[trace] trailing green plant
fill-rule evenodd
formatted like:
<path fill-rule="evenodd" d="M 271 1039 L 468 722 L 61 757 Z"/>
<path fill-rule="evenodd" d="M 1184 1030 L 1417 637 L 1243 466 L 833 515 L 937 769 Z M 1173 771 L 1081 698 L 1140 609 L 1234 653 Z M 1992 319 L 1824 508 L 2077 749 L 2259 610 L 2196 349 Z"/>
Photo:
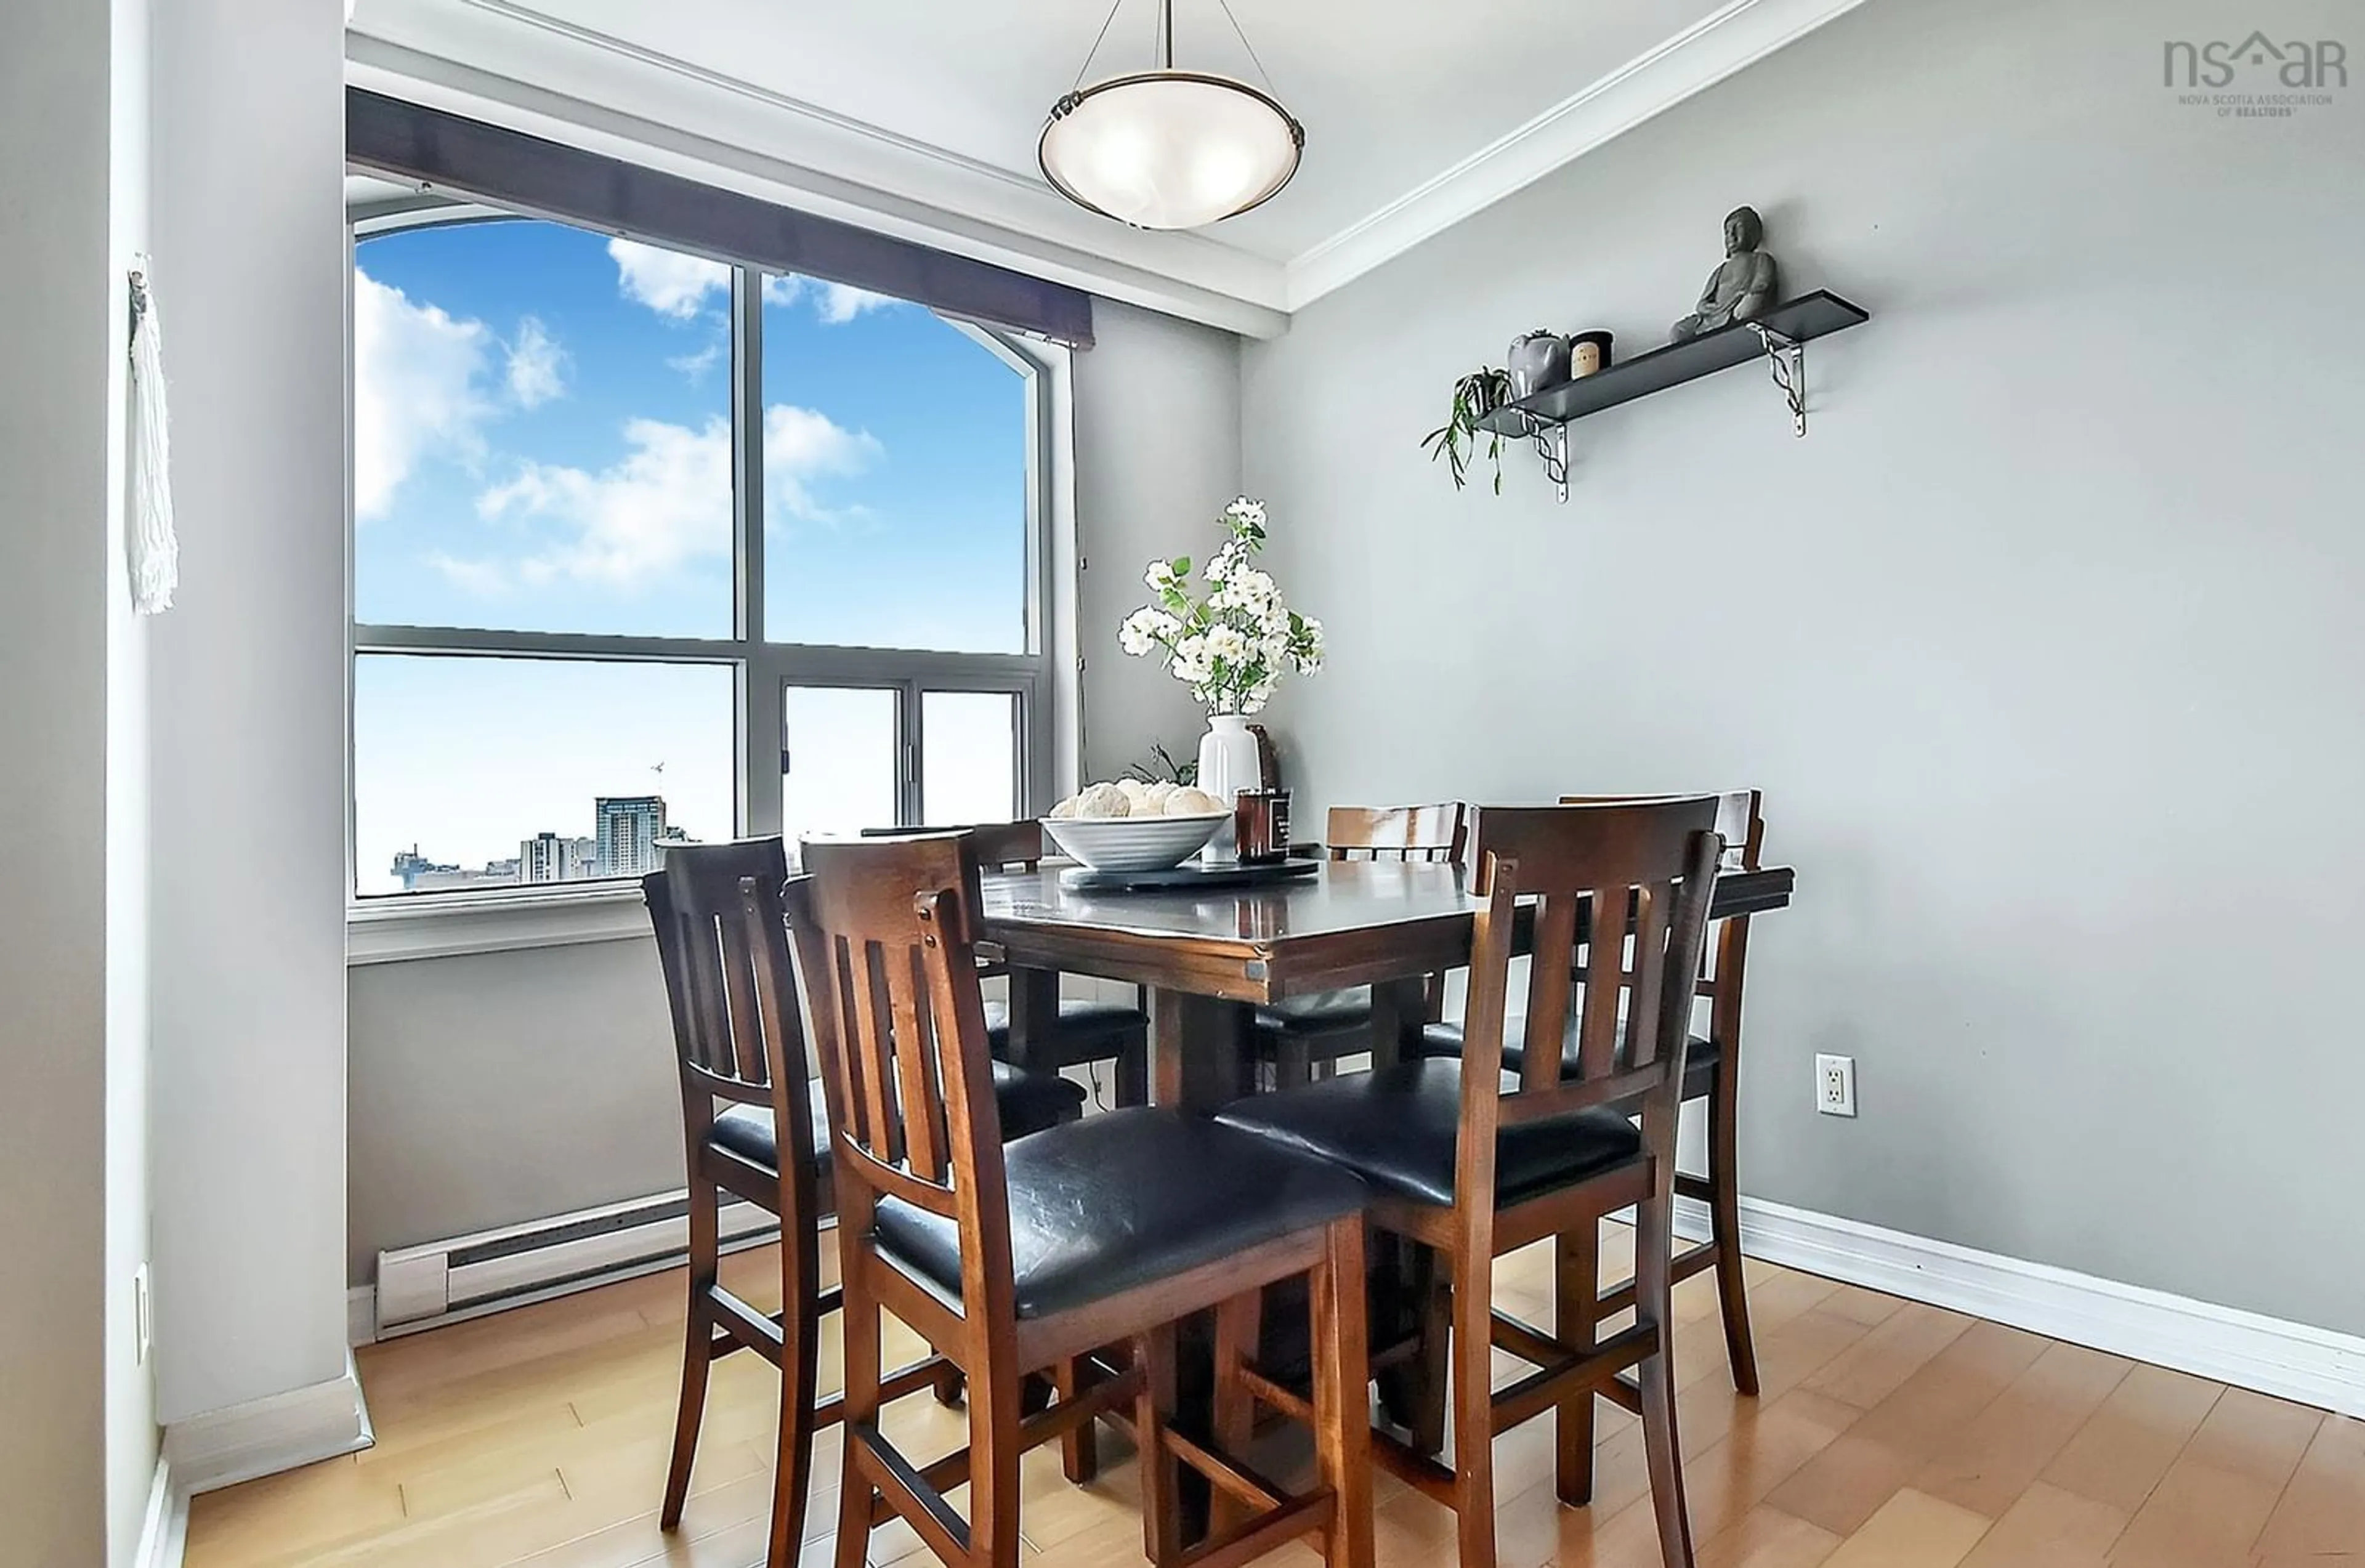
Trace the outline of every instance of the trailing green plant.
<path fill-rule="evenodd" d="M 1484 368 L 1454 382 L 1449 421 L 1422 439 L 1422 444 L 1433 460 L 1445 459 L 1457 491 L 1466 486 L 1468 470 L 1482 435 L 1486 441 L 1486 454 L 1494 467 L 1494 493 L 1500 495 L 1502 487 L 1501 454 L 1502 437 L 1499 432 L 1480 431 L 1478 421 L 1510 400 L 1510 386 L 1508 373 L 1502 369 Z"/>
<path fill-rule="evenodd" d="M 1171 782 L 1181 787 L 1195 786 L 1197 779 L 1196 759 L 1180 760 L 1160 743 L 1153 743 L 1150 749 L 1151 755 L 1148 760 L 1136 763 L 1125 769 L 1123 776 L 1145 783 Z"/>

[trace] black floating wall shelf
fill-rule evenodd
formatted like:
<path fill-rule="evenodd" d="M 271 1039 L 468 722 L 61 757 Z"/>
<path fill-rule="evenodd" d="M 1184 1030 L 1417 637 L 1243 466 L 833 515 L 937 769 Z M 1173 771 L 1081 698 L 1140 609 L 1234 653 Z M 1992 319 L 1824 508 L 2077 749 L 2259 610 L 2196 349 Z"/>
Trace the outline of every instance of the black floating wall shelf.
<path fill-rule="evenodd" d="M 1790 409 L 1797 435 L 1806 434 L 1804 342 L 1868 320 L 1867 311 L 1827 291 L 1818 291 L 1775 306 L 1754 320 L 1735 323 L 1684 342 L 1672 342 L 1586 377 L 1562 383 L 1485 415 L 1477 428 L 1491 433 L 1533 439 L 1562 502 L 1567 499 L 1566 427 L 1570 422 L 1617 405 L 1761 358 Z"/>

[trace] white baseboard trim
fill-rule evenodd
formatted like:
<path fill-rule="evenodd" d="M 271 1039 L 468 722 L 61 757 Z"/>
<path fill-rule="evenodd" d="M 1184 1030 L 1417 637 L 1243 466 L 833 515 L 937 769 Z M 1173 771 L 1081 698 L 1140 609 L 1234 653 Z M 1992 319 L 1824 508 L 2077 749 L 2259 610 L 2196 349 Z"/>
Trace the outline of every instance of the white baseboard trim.
<path fill-rule="evenodd" d="M 2365 1417 L 2365 1338 L 2351 1336 L 1744 1196 L 1741 1201 L 1743 1252 L 1751 1257 L 2351 1417 Z M 1690 1240 L 1708 1235 L 1708 1207 L 1696 1200 L 1678 1199 L 1674 1227 Z"/>
<path fill-rule="evenodd" d="M 160 1452 L 143 1519 L 142 1530 L 133 1561 L 134 1568 L 180 1568 L 184 1559 L 188 1510 L 187 1494 L 175 1486 L 170 1462 Z"/>
<path fill-rule="evenodd" d="M 178 1493 L 185 1496 L 217 1489 L 371 1447 L 375 1438 L 355 1367 L 349 1350 L 342 1377 L 197 1416 L 169 1425 L 164 1433 L 163 1451 Z"/>
<path fill-rule="evenodd" d="M 375 1343 L 377 1338 L 376 1298 L 375 1286 L 365 1285 L 349 1289 L 347 1300 L 348 1347 L 354 1348 Z"/>

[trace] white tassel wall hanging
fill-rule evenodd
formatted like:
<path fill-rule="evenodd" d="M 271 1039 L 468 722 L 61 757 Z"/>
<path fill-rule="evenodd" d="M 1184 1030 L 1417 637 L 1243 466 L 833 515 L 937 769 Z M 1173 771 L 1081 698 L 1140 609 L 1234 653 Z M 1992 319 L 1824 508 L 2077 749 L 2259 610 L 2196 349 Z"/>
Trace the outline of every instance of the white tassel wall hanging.
<path fill-rule="evenodd" d="M 131 410 L 129 440 L 132 516 L 129 541 L 134 611 L 151 616 L 170 608 L 177 583 L 177 544 L 171 492 L 168 424 L 159 315 L 142 257 L 129 274 Z"/>

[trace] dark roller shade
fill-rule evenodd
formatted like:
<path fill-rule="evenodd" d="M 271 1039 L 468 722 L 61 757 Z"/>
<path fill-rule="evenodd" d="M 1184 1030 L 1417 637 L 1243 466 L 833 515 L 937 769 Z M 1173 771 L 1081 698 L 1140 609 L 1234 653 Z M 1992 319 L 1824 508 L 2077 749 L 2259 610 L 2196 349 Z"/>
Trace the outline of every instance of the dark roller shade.
<path fill-rule="evenodd" d="M 847 285 L 909 300 L 949 315 L 1026 331 L 1082 348 L 1093 343 L 1092 297 L 1082 291 L 629 162 L 369 92 L 347 89 L 347 158 L 357 169 L 730 263 Z"/>

